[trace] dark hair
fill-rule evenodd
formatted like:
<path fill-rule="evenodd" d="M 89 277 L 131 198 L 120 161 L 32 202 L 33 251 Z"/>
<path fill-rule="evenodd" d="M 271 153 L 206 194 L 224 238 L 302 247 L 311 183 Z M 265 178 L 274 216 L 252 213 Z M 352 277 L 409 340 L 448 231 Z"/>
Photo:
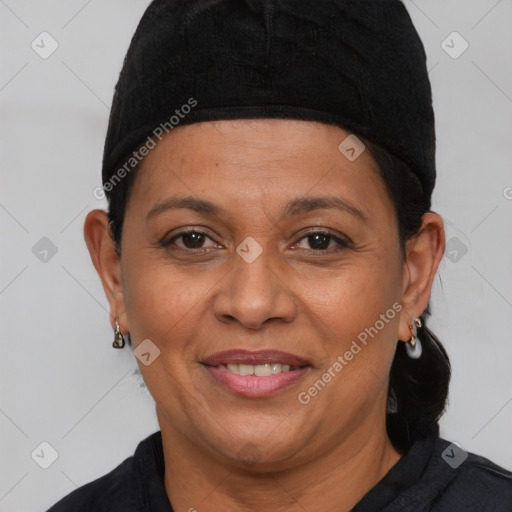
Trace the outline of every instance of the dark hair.
<path fill-rule="evenodd" d="M 386 424 L 389 437 L 399 451 L 405 452 L 415 440 L 427 437 L 437 426 L 437 422 L 445 410 L 451 373 L 451 365 L 447 354 L 441 342 L 426 325 L 426 319 L 431 315 L 430 302 L 421 317 L 422 326 L 418 328 L 417 336 L 421 342 L 423 350 L 421 357 L 413 360 L 407 355 L 405 343 L 398 341 L 394 359 L 390 371 L 388 395 L 388 410 Z M 405 242 L 415 235 L 421 226 L 423 214 L 430 212 L 430 198 L 425 198 L 421 184 L 417 177 L 405 163 L 377 145 L 365 141 L 368 149 L 378 165 L 396 211 L 402 255 L 405 255 Z"/>
<path fill-rule="evenodd" d="M 110 192 L 104 191 L 108 201 L 108 214 L 110 234 L 113 241 L 117 254 L 121 257 L 121 243 L 124 220 L 131 189 L 132 189 L 136 176 L 142 161 L 141 159 L 130 171 L 129 173 L 116 184 L 113 187 Z M 130 150 L 118 163 L 115 168 L 119 168 L 125 162 L 129 160 L 131 154 Z"/>
<path fill-rule="evenodd" d="M 451 373 L 451 368 L 448 356 L 440 341 L 426 326 L 426 320 L 430 315 L 430 303 L 421 317 L 422 323 L 417 335 L 422 344 L 423 351 L 420 359 L 412 359 L 406 354 L 405 343 L 397 340 L 397 346 L 389 377 L 388 402 L 388 410 L 386 424 L 388 434 L 395 447 L 401 452 L 405 452 L 415 440 L 427 437 L 437 426 L 437 422 L 445 410 Z M 404 162 L 377 145 L 360 136 L 377 164 L 393 203 L 398 221 L 398 230 L 402 257 L 404 257 L 406 241 L 415 235 L 421 226 L 423 214 L 430 211 L 430 198 L 424 195 L 420 181 Z M 122 180 L 113 189 L 108 196 L 109 204 L 108 214 L 110 231 L 118 254 L 121 255 L 121 241 L 124 215 L 130 192 L 134 182 L 139 164 Z M 128 335 L 128 342 L 131 347 L 131 341 Z"/>

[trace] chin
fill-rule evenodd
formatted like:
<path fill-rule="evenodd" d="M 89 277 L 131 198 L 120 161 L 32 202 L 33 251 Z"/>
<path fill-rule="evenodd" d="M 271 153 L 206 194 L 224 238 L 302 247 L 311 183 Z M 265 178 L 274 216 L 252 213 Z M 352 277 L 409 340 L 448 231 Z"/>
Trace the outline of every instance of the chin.
<path fill-rule="evenodd" d="M 210 439 L 205 440 L 219 455 L 228 460 L 230 464 L 235 464 L 253 471 L 265 471 L 279 469 L 280 462 L 285 467 L 288 461 L 302 451 L 307 445 L 308 440 L 304 433 L 304 429 L 293 429 L 287 428 L 285 433 L 274 426 L 274 431 L 270 429 L 264 429 L 255 433 L 254 428 L 249 431 L 238 428 L 229 431 L 233 436 L 226 435 L 225 431 L 219 433 L 221 437 L 212 439 L 210 430 Z"/>

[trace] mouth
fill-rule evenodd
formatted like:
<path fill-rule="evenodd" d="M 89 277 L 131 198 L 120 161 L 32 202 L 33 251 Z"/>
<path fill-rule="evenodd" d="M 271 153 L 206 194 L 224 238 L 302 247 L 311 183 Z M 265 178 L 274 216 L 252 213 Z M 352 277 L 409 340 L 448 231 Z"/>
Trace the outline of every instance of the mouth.
<path fill-rule="evenodd" d="M 221 364 L 216 366 L 217 369 L 226 370 L 239 375 L 244 376 L 254 375 L 258 377 L 262 377 L 280 374 L 280 373 L 294 371 L 300 368 L 286 364 L 274 363 L 258 364 L 257 365 L 249 364 Z"/>
<path fill-rule="evenodd" d="M 214 354 L 205 359 L 202 363 L 204 367 L 217 383 L 228 390 L 236 394 L 248 397 L 259 397 L 275 395 L 295 385 L 309 370 L 312 366 L 306 360 L 293 354 L 272 350 L 253 352 L 242 350 L 232 350 Z"/>

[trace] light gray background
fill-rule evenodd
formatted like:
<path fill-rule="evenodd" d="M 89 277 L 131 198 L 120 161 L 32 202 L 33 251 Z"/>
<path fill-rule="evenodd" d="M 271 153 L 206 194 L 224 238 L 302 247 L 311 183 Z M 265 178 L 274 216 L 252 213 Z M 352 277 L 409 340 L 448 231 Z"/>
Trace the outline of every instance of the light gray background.
<path fill-rule="evenodd" d="M 106 473 L 132 454 L 139 441 L 158 429 L 152 399 L 140 383 L 133 353 L 113 350 L 107 302 L 83 240 L 83 222 L 87 211 L 107 205 L 93 196 L 93 189 L 100 185 L 101 158 L 112 95 L 128 44 L 148 0 L 0 0 L 0 177 L 0 227 L 1 243 L 0 302 L 2 356 L 0 360 L 0 512 L 42 511 L 73 489 Z M 449 408 L 441 423 L 443 436 L 512 470 L 512 374 L 512 235 L 512 152 L 511 0 L 406 0 L 406 5 L 425 44 L 434 96 L 438 146 L 438 179 L 433 208 L 445 218 L 449 251 L 442 263 L 434 290 L 432 327 L 446 346 L 454 366 Z M 49 32 L 60 46 L 48 59 L 42 59 L 30 46 L 43 30 Z M 30 455 L 45 440 L 58 452 L 58 459 L 47 469 L 40 468 Z M 470 44 L 468 50 L 455 60 L 440 45 L 455 30 Z M 50 238 L 58 252 L 44 264 L 31 250 L 42 237 Z M 460 50 L 460 41 L 448 38 L 447 44 Z"/>

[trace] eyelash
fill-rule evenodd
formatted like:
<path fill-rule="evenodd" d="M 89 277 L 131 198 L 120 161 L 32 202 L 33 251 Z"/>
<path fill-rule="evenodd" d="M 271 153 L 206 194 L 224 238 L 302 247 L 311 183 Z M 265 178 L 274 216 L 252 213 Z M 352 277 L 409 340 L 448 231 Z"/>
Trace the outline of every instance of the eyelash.
<path fill-rule="evenodd" d="M 328 237 L 333 240 L 338 244 L 339 247 L 327 249 L 310 249 L 310 251 L 317 254 L 324 253 L 338 252 L 344 249 L 350 248 L 350 243 L 340 238 L 328 231 L 319 230 L 321 231 L 311 231 L 302 236 L 296 243 L 298 243 L 304 239 L 314 235 L 322 235 Z M 205 231 L 194 229 L 183 231 L 175 235 L 169 241 L 164 241 L 160 244 L 165 248 L 168 248 L 174 244 L 174 241 L 187 235 L 194 234 L 203 235 L 215 242 Z M 205 253 L 214 248 L 200 248 L 192 249 L 176 246 L 171 248 L 193 253 Z"/>

